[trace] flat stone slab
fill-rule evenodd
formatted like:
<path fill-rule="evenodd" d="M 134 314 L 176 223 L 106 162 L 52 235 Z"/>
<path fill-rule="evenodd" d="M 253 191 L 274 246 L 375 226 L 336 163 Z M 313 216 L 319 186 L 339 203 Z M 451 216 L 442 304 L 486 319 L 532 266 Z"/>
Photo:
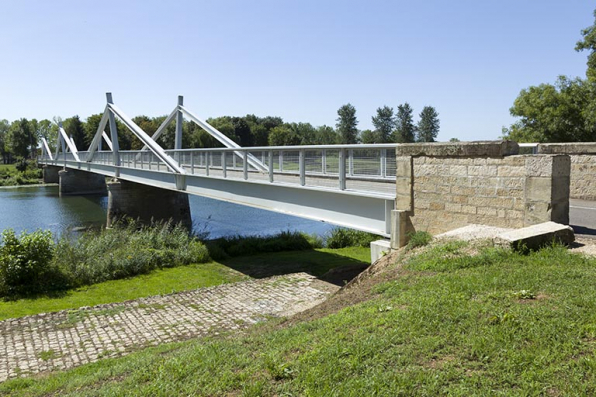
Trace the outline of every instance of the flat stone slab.
<path fill-rule="evenodd" d="M 572 227 L 554 222 L 545 222 L 543 223 L 503 233 L 496 236 L 494 240 L 495 244 L 505 246 L 511 247 L 515 249 L 522 248 L 536 249 L 541 247 L 554 241 L 567 245 L 571 244 L 575 238 Z"/>

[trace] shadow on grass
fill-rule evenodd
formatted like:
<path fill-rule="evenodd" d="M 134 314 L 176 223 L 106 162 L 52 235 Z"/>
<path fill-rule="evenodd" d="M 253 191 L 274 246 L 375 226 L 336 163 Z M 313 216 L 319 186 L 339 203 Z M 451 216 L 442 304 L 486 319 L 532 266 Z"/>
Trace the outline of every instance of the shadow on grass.
<path fill-rule="evenodd" d="M 237 257 L 220 260 L 218 262 L 253 278 L 264 278 L 272 276 L 303 272 L 307 273 L 327 282 L 342 286 L 368 267 L 370 263 L 334 253 L 312 250 L 304 250 L 302 251 L 276 252 L 275 254 L 259 254 L 248 256 Z"/>

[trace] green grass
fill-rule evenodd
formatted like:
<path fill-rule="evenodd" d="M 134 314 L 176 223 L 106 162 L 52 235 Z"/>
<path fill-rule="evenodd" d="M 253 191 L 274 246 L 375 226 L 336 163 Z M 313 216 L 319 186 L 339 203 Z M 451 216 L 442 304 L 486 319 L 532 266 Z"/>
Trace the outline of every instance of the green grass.
<path fill-rule="evenodd" d="M 79 288 L 51 297 L 42 297 L 35 299 L 22 299 L 14 301 L 0 301 L 0 320 L 47 312 L 51 312 L 87 306 L 119 302 L 155 295 L 166 294 L 243 280 L 252 277 L 265 277 L 272 275 L 304 271 L 317 276 L 321 275 L 331 268 L 345 264 L 366 262 L 370 255 L 370 250 L 359 248 L 347 248 L 339 250 L 324 249 L 256 255 L 231 259 L 222 263 L 213 262 L 154 270 L 148 274 L 125 279 L 109 281 Z"/>
<path fill-rule="evenodd" d="M 213 263 L 195 264 L 186 266 L 156 270 L 148 274 L 126 279 L 109 281 L 72 290 L 53 297 L 43 297 L 35 299 L 21 299 L 14 301 L 0 301 L 0 320 L 28 315 L 102 304 L 118 302 L 154 295 L 166 294 L 242 280 L 244 276 L 240 273 L 232 270 L 220 264 Z"/>
<path fill-rule="evenodd" d="M 432 247 L 428 253 L 409 259 L 399 277 L 376 286 L 370 300 L 344 309 L 327 317 L 286 327 L 262 326 L 243 336 L 201 339 L 149 349 L 117 359 L 109 359 L 45 377 L 14 380 L 0 385 L 0 394 L 15 395 L 109 396 L 113 395 L 152 396 L 192 395 L 213 396 L 381 396 L 444 395 L 467 396 L 512 395 L 595 395 L 596 389 L 596 260 L 575 255 L 558 246 L 526 255 L 490 248 L 473 257 L 465 255 L 468 249 L 463 243 Z"/>

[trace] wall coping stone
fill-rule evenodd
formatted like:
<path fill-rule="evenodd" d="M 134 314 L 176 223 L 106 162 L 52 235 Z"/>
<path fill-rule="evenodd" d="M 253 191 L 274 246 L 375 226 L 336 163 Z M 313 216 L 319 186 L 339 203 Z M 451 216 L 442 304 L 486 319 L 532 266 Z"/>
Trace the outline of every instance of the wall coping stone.
<path fill-rule="evenodd" d="M 537 153 L 542 154 L 596 154 L 596 142 L 575 142 L 573 143 L 544 143 L 538 144 Z"/>
<path fill-rule="evenodd" d="M 502 157 L 519 153 L 519 145 L 513 141 L 471 141 L 473 142 L 411 143 L 400 144 L 396 147 L 396 156 L 425 156 L 448 157 Z"/>

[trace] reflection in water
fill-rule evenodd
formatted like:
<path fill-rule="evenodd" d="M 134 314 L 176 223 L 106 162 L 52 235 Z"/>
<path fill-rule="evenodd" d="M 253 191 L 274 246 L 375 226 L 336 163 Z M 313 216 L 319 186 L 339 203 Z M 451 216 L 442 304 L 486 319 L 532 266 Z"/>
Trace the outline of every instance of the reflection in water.
<path fill-rule="evenodd" d="M 13 228 L 18 232 L 25 230 L 47 229 L 54 233 L 61 234 L 68 230 L 104 225 L 106 219 L 107 207 L 107 196 L 73 196 L 59 197 L 58 186 L 45 186 L 41 187 L 25 187 L 0 189 L 0 229 Z M 266 235 L 285 230 L 295 230 L 322 235 L 331 229 L 330 225 L 323 223 L 272 212 L 191 195 L 190 202 L 194 228 L 198 232 L 209 231 L 209 238 L 236 235 Z"/>

